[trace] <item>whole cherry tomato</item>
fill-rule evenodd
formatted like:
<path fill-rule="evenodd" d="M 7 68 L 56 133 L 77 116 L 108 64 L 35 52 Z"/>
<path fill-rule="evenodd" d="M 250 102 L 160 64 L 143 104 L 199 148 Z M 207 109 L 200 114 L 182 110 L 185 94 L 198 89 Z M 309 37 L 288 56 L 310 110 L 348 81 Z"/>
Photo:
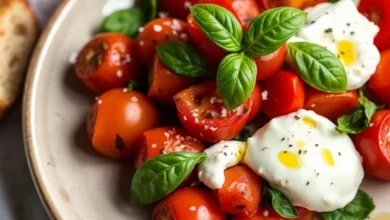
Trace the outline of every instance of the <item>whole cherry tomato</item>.
<path fill-rule="evenodd" d="M 202 189 L 196 188 L 191 187 L 178 190 L 161 201 L 154 210 L 152 219 L 155 220 L 183 220 L 181 219 L 190 220 L 225 220 L 226 217 L 219 208 L 217 202 L 210 192 Z"/>
<path fill-rule="evenodd" d="M 382 52 L 381 53 L 381 59 L 379 64 L 377 67 L 376 73 L 372 76 L 369 82 L 369 87 L 372 91 L 375 96 L 383 103 L 390 107 L 390 92 L 389 94 L 390 88 L 390 49 L 387 50 Z"/>
<path fill-rule="evenodd" d="M 150 83 L 148 92 L 147 96 L 152 98 L 158 101 L 161 105 L 167 106 L 174 107 L 175 105 L 173 98 L 177 93 L 187 88 L 196 84 L 196 79 L 194 78 L 176 74 L 176 73 L 166 67 L 163 63 L 158 56 L 155 56 L 154 64 L 149 76 L 149 83 Z"/>
<path fill-rule="evenodd" d="M 361 0 L 359 7 L 359 11 L 369 19 L 378 25 L 380 29 L 379 33 L 376 37 L 374 41 L 375 45 L 381 50 L 390 48 L 390 40 L 389 42 L 390 36 L 390 2 L 387 0 Z"/>
<path fill-rule="evenodd" d="M 343 93 L 328 93 L 317 90 L 309 86 L 306 90 L 306 99 L 305 103 L 304 108 L 308 110 L 312 110 L 318 114 L 324 116 L 330 120 L 335 121 L 341 116 L 348 112 L 350 110 L 359 105 L 358 94 L 356 90 L 350 91 Z"/>
<path fill-rule="evenodd" d="M 285 59 L 287 55 L 287 44 L 283 44 L 277 51 L 268 55 L 259 57 L 254 57 L 257 67 L 257 80 L 260 81 L 264 80 L 270 77 L 280 70 L 284 63 Z"/>
<path fill-rule="evenodd" d="M 252 93 L 250 98 L 252 102 L 252 104 L 248 121 L 249 122 L 253 121 L 257 116 L 259 113 L 261 107 L 262 99 L 262 93 L 260 85 L 257 83 L 256 83 L 255 87 Z"/>
<path fill-rule="evenodd" d="M 153 102 L 139 92 L 133 91 L 127 91 L 124 89 L 113 89 L 101 95 L 92 108 L 89 115 L 87 125 L 87 132 L 94 148 L 105 156 L 116 159 L 127 158 L 133 155 L 137 146 L 136 145 L 136 141 L 141 137 L 142 133 L 159 125 L 159 114 Z"/>
<path fill-rule="evenodd" d="M 305 99 L 305 87 L 304 83 L 295 73 L 288 71 L 279 71 L 274 75 L 270 78 L 264 81 L 263 88 L 263 101 L 262 108 L 264 112 L 268 117 L 272 118 L 288 114 L 296 111 L 303 108 Z"/>
<path fill-rule="evenodd" d="M 169 13 L 169 16 L 184 19 L 190 14 L 190 12 L 189 8 L 199 0 L 159 0 L 159 7 L 162 8 L 160 9 Z"/>
<path fill-rule="evenodd" d="M 111 89 L 124 86 L 128 83 L 129 79 L 135 78 L 139 72 L 139 64 L 136 53 L 136 44 L 128 37 L 119 33 L 104 33 L 96 36 L 87 44 L 84 47 L 78 55 L 75 65 L 75 70 L 79 79 L 84 83 L 84 85 L 97 94 L 100 94 Z"/>
<path fill-rule="evenodd" d="M 142 63 L 146 68 L 150 69 L 153 64 L 154 55 L 156 51 L 156 46 L 165 43 L 173 41 L 179 41 L 188 42 L 190 38 L 189 37 L 186 22 L 180 19 L 170 18 L 160 18 L 151 21 L 147 24 L 145 26 L 140 32 L 137 39 L 137 47 L 138 55 Z"/>
<path fill-rule="evenodd" d="M 261 1 L 266 9 L 274 8 L 279 7 L 285 6 L 298 8 L 303 9 L 305 8 L 314 6 L 320 3 L 329 2 L 326 0 L 258 0 Z"/>
<path fill-rule="evenodd" d="M 183 126 L 190 134 L 199 139 L 209 142 L 217 142 L 225 140 L 229 140 L 236 136 L 242 129 L 248 120 L 250 112 L 251 100 L 249 99 L 243 104 L 234 110 L 229 112 L 219 97 L 215 81 L 208 81 L 206 82 L 189 88 L 177 94 L 174 98 L 178 112 L 179 118 Z"/>
<path fill-rule="evenodd" d="M 315 213 L 304 208 L 299 207 L 295 207 L 298 213 L 298 218 L 286 218 L 282 217 L 277 213 L 270 207 L 260 207 L 258 211 L 254 216 L 250 217 L 245 217 L 235 216 L 231 219 L 234 220 L 313 220 L 317 219 L 316 217 L 316 213 Z"/>
<path fill-rule="evenodd" d="M 383 180 L 390 180 L 390 110 L 382 110 L 375 113 L 371 120 L 371 125 L 361 133 L 354 136 L 354 142 L 357 150 L 359 151 L 363 158 L 363 163 L 364 171 L 368 174 Z"/>
<path fill-rule="evenodd" d="M 213 193 L 218 200 L 222 211 L 225 213 L 246 217 L 250 217 L 256 214 L 262 198 L 261 194 L 262 192 L 262 181 L 260 177 L 247 167 L 243 165 L 239 165 L 228 169 L 224 172 L 225 177 L 225 181 L 221 189 L 214 190 Z"/>

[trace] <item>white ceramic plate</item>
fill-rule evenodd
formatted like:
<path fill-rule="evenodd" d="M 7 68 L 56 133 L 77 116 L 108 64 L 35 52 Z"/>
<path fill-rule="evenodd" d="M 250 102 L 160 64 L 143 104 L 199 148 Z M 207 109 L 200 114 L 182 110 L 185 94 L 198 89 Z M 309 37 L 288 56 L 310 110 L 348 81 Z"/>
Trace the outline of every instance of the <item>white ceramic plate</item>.
<path fill-rule="evenodd" d="M 76 52 L 90 39 L 102 20 L 102 9 L 107 0 L 69 0 L 63 2 L 52 19 L 42 37 L 34 54 L 26 83 L 24 101 L 24 131 L 27 156 L 36 185 L 41 195 L 42 200 L 49 214 L 53 219 L 76 220 L 107 220 L 150 219 L 151 213 L 150 207 L 131 206 L 129 199 L 129 190 L 132 171 L 132 163 L 120 163 L 104 159 L 94 152 L 89 144 L 85 130 L 85 121 L 87 112 L 95 99 L 84 89 L 76 78 L 69 60 L 70 55 Z M 371 179 L 366 179 L 362 187 L 374 197 L 377 206 L 376 213 L 390 212 L 390 183 L 381 182 Z M 390 215 L 382 216 L 375 219 L 390 219 Z"/>

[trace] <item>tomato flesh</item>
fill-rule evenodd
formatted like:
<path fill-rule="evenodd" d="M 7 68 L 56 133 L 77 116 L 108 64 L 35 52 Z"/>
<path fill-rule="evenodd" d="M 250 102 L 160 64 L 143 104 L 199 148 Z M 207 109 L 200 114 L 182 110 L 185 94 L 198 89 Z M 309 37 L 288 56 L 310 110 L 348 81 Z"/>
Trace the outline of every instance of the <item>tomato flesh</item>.
<path fill-rule="evenodd" d="M 254 216 L 250 217 L 245 217 L 235 216 L 231 219 L 234 220 L 313 220 L 318 219 L 316 213 L 315 213 L 304 208 L 299 207 L 295 207 L 298 213 L 298 218 L 286 218 L 282 217 L 271 207 L 260 207 L 258 211 Z"/>
<path fill-rule="evenodd" d="M 183 19 L 187 19 L 186 18 L 190 13 L 190 12 L 189 8 L 197 2 L 199 0 L 159 0 L 158 3 L 162 11 L 168 12 L 169 16 L 171 17 L 175 17 Z"/>
<path fill-rule="evenodd" d="M 285 6 L 298 8 L 303 9 L 308 7 L 312 7 L 318 4 L 323 3 L 328 1 L 326 0 L 262 0 L 262 2 L 265 8 L 268 9 Z"/>
<path fill-rule="evenodd" d="M 252 102 L 250 113 L 248 120 L 248 122 L 250 122 L 254 120 L 258 115 L 260 111 L 262 100 L 262 91 L 260 85 L 261 84 L 256 83 L 255 87 L 252 93 L 250 98 Z"/>
<path fill-rule="evenodd" d="M 255 63 L 256 61 L 257 71 L 257 79 L 258 81 L 262 81 L 270 77 L 280 70 L 284 63 L 287 55 L 287 44 L 283 44 L 277 51 L 268 55 L 259 57 L 254 57 Z"/>
<path fill-rule="evenodd" d="M 379 64 L 377 67 L 376 73 L 372 76 L 369 82 L 369 87 L 375 96 L 376 97 L 384 104 L 388 107 L 390 107 L 390 92 L 389 94 L 390 88 L 390 49 L 387 50 L 382 52 L 381 55 L 381 59 Z"/>

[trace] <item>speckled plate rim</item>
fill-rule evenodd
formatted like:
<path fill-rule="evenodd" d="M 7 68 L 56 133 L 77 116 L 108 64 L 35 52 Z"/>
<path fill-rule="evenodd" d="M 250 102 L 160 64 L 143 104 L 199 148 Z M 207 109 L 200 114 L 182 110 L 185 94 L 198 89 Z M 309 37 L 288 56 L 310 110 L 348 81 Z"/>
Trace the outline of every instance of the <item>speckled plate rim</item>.
<path fill-rule="evenodd" d="M 32 130 L 33 116 L 33 105 L 32 101 L 37 80 L 40 73 L 38 71 L 39 67 L 43 62 L 43 57 L 49 46 L 48 39 L 53 37 L 60 25 L 62 20 L 65 18 L 72 6 L 77 0 L 62 0 L 58 7 L 53 14 L 41 35 L 33 53 L 27 73 L 24 89 L 22 117 L 24 143 L 26 156 L 33 181 L 43 205 L 48 215 L 52 219 L 60 220 L 64 219 L 60 215 L 58 210 L 54 203 L 50 197 L 47 189 L 43 182 L 43 178 L 38 166 L 37 155 L 35 155 L 34 148 L 35 144 L 33 140 L 34 131 Z"/>

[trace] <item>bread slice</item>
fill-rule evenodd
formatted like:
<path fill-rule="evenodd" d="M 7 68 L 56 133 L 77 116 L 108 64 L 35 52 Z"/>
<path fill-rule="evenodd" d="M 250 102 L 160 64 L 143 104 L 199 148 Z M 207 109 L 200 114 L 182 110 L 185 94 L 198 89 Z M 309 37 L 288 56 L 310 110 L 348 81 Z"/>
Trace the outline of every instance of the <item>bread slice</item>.
<path fill-rule="evenodd" d="M 0 49 L 1 53 L 0 58 L 0 120 L 4 117 L 6 112 L 13 106 L 21 92 L 25 74 L 30 57 L 36 41 L 39 35 L 39 24 L 34 13 L 25 0 L 0 0 Z"/>

